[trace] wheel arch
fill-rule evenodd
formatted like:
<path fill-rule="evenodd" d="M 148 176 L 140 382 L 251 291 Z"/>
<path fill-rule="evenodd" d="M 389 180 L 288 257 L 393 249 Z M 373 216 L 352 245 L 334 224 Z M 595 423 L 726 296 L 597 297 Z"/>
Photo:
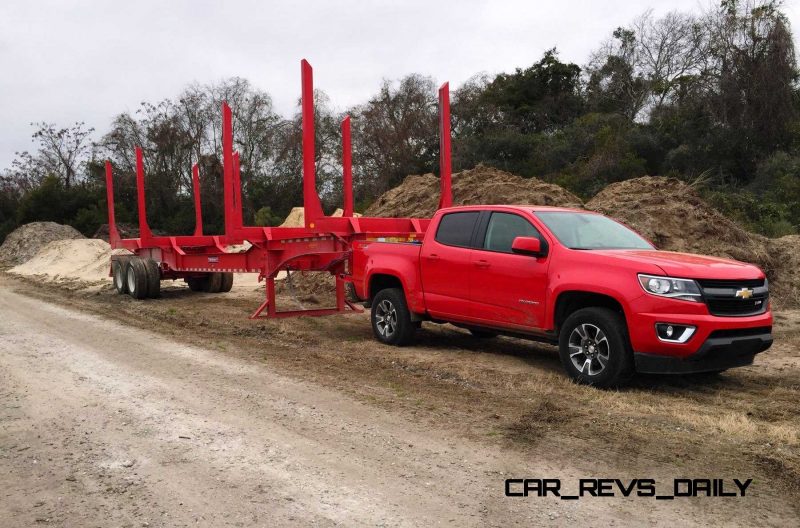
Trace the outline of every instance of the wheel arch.
<path fill-rule="evenodd" d="M 567 290 L 559 293 L 553 306 L 552 319 L 552 327 L 555 332 L 558 333 L 563 322 L 574 312 L 581 309 L 591 307 L 601 307 L 610 309 L 622 315 L 627 325 L 627 318 L 623 303 L 611 294 L 588 290 Z"/>
<path fill-rule="evenodd" d="M 368 279 L 367 298 L 367 302 L 371 305 L 372 301 L 377 293 L 383 289 L 392 288 L 399 288 L 406 294 L 407 290 L 401 278 L 398 274 L 380 271 L 376 271 L 371 273 Z"/>

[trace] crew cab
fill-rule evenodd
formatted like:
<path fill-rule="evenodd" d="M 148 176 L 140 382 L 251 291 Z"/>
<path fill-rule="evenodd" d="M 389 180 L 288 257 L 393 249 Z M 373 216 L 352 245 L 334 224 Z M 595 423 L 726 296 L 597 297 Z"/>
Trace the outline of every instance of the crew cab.
<path fill-rule="evenodd" d="M 767 277 L 757 266 L 727 259 L 659 250 L 630 228 L 608 217 L 591 211 L 555 207 L 494 205 L 452 207 L 436 211 L 421 241 L 372 240 L 354 244 L 352 260 L 352 276 L 355 294 L 370 307 L 374 336 L 383 344 L 408 345 L 422 322 L 449 323 L 469 330 L 477 338 L 490 338 L 502 333 L 557 344 L 564 369 L 575 381 L 605 387 L 622 384 L 635 373 L 687 373 L 716 372 L 753 363 L 755 355 L 772 346 L 772 315 L 770 311 Z"/>

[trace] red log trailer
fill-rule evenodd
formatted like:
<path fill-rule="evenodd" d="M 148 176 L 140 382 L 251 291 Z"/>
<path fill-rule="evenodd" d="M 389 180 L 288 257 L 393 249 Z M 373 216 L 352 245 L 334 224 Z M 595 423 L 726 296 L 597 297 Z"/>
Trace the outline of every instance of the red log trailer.
<path fill-rule="evenodd" d="M 106 160 L 106 174 L 110 243 L 113 248 L 127 248 L 133 255 L 112 255 L 111 260 L 111 275 L 117 290 L 139 299 L 159 296 L 161 279 L 184 279 L 194 291 L 222 292 L 231 290 L 233 273 L 259 273 L 259 281 L 266 280 L 266 298 L 250 318 L 270 317 L 315 316 L 362 311 L 345 298 L 345 284 L 352 281 L 350 270 L 353 243 L 384 239 L 414 242 L 422 239 L 430 219 L 353 217 L 352 179 L 350 147 L 350 121 L 348 116 L 342 123 L 344 207 L 343 217 L 325 217 L 316 187 L 314 129 L 313 76 L 311 65 L 305 60 L 301 60 L 302 93 L 303 197 L 306 227 L 260 227 L 243 225 L 239 156 L 233 149 L 233 131 L 231 109 L 226 103 L 222 103 L 223 129 L 224 235 L 203 235 L 198 166 L 193 166 L 193 188 L 196 211 L 195 234 L 186 236 L 153 236 L 147 221 L 142 148 L 136 148 L 139 238 L 121 239 L 115 223 L 112 164 Z M 278 312 L 275 300 L 275 279 L 281 271 L 323 272 L 334 275 L 336 286 L 336 307 Z M 449 88 L 446 82 L 439 90 L 441 198 L 439 207 L 447 207 L 452 203 L 451 190 Z"/>

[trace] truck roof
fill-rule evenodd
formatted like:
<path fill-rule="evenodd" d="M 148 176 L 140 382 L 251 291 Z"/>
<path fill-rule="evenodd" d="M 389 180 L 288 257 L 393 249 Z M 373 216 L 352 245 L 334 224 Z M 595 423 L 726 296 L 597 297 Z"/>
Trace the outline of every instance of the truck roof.
<path fill-rule="evenodd" d="M 489 208 L 500 208 L 531 211 L 536 212 L 543 211 L 560 212 L 575 212 L 597 214 L 596 212 L 584 209 L 565 207 L 561 207 L 537 205 L 522 205 L 516 204 L 512 205 L 500 204 L 488 204 L 484 205 L 468 205 L 454 206 L 441 210 L 443 211 L 466 210 L 483 210 Z"/>

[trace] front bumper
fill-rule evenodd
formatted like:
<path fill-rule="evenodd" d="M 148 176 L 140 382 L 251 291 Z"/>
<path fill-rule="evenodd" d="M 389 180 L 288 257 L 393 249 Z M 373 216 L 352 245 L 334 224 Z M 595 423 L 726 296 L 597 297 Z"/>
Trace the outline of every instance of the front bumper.
<path fill-rule="evenodd" d="M 705 304 L 658 298 L 646 294 L 630 304 L 630 313 L 626 313 L 629 333 L 634 352 L 636 371 L 644 373 L 695 373 L 721 370 L 752 364 L 755 355 L 769 348 L 772 343 L 771 329 L 773 320 L 770 310 L 758 315 L 739 317 L 726 317 L 710 315 Z M 686 343 L 672 343 L 659 340 L 654 328 L 657 323 L 682 324 L 696 326 L 696 331 Z"/>
<path fill-rule="evenodd" d="M 713 332 L 700 347 L 697 352 L 686 357 L 667 356 L 659 354 L 653 354 L 638 352 L 634 354 L 636 372 L 645 373 L 682 374 L 707 372 L 723 370 L 752 364 L 754 359 L 755 355 L 768 349 L 773 342 L 770 326 L 739 331 L 723 331 Z"/>

